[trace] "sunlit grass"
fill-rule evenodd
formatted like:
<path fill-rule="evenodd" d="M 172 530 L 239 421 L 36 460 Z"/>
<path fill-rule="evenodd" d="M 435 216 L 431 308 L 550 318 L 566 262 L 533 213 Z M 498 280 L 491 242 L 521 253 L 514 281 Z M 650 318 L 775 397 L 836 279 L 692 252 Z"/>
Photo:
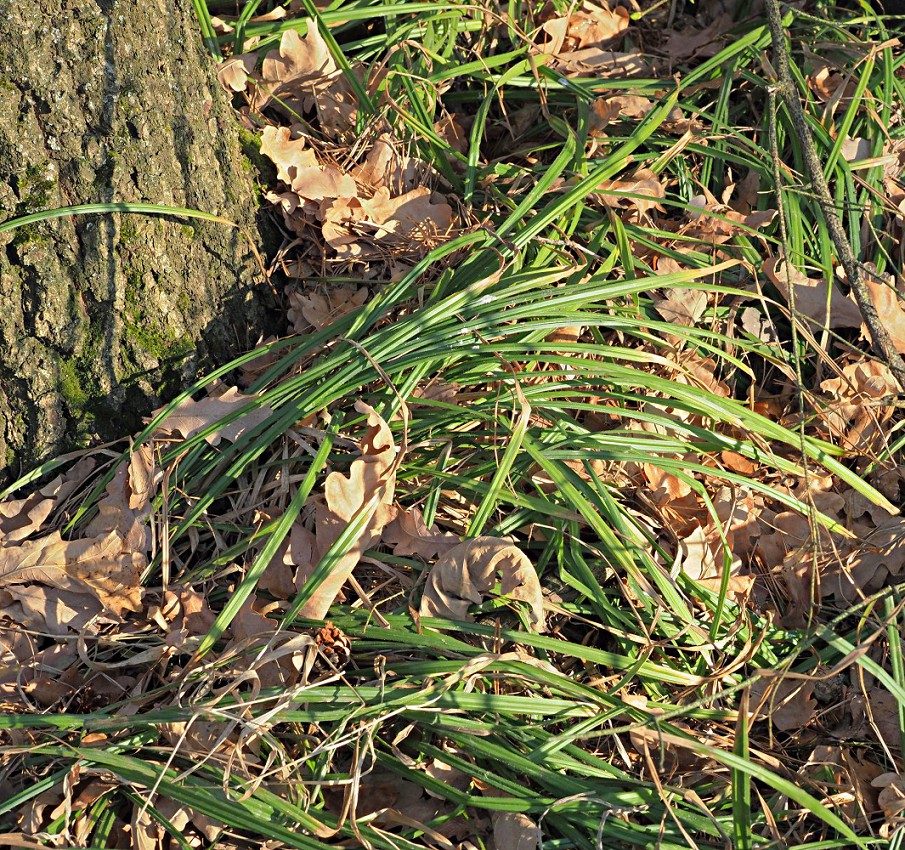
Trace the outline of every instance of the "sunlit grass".
<path fill-rule="evenodd" d="M 704 588 L 672 563 L 666 507 L 653 505 L 636 470 L 652 464 L 686 484 L 718 521 L 713 495 L 723 484 L 811 517 L 815 527 L 835 522 L 777 484 L 787 477 L 830 474 L 878 505 L 893 506 L 849 465 L 843 449 L 804 427 L 757 412 L 752 387 L 760 381 L 813 380 L 831 339 L 841 352 L 861 345 L 790 314 L 760 268 L 764 257 L 779 252 L 834 279 L 832 248 L 784 114 L 775 128 L 782 161 L 786 245 L 775 227 L 741 227 L 720 247 L 676 235 L 694 196 L 706 190 L 719 199 L 729 177 L 759 176 L 756 209 L 776 209 L 763 56 L 770 38 L 761 21 L 740 21 L 721 50 L 679 74 L 634 80 L 564 79 L 528 53 L 537 26 L 530 4 L 511 2 L 506 15 L 464 4 L 351 2 L 332 3 L 319 17 L 346 62 L 386 63 L 387 74 L 369 101 L 413 151 L 435 166 L 462 205 L 463 228 L 399 280 L 371 282 L 373 298 L 326 330 L 272 343 L 208 376 L 181 399 L 266 352 L 275 360 L 248 390 L 252 405 L 269 405 L 273 415 L 232 444 L 207 445 L 204 433 L 158 450 L 168 483 L 156 507 L 169 515 L 168 546 L 178 557 L 177 582 L 203 587 L 217 619 L 190 650 L 176 681 L 155 676 L 138 711 L 122 716 L 115 705 L 84 713 L 0 715 L 0 729 L 28 729 L 28 753 L 8 752 L 16 771 L 31 780 L 0 805 L 0 823 L 11 831 L 25 805 L 64 780 L 61 765 L 116 778 L 108 791 L 45 828 L 53 836 L 88 818 L 91 847 L 114 847 L 114 818 L 138 801 L 178 846 L 189 846 L 167 814 L 174 803 L 207 816 L 229 830 L 207 846 L 243 846 L 271 840 L 302 849 L 354 843 L 382 848 L 442 846 L 416 825 L 341 818 L 329 799 L 330 788 L 349 794 L 375 770 L 413 782 L 450 803 L 432 828 L 461 815 L 471 822 L 494 811 L 524 812 L 541 827 L 545 847 L 849 847 L 873 841 L 873 833 L 796 772 L 808 753 L 790 737 L 787 758 L 763 725 L 739 713 L 751 685 L 774 671 L 821 675 L 848 660 L 905 704 L 896 587 L 806 631 L 785 629 L 775 608 L 738 605 L 726 582 Z M 555 595 L 550 634 L 527 634 L 509 612 L 485 612 L 475 624 L 414 618 L 425 563 L 377 548 L 366 567 L 391 586 L 372 611 L 353 592 L 331 609 L 332 621 L 351 639 L 351 660 L 339 671 L 325 666 L 295 693 L 258 687 L 251 679 L 229 686 L 230 668 L 214 651 L 327 470 L 349 464 L 346 439 L 362 432 L 356 399 L 375 407 L 409 448 L 397 471 L 396 499 L 456 535 L 512 535 Z M 794 43 L 830 42 L 851 54 L 852 93 L 830 113 L 802 80 L 818 145 L 847 217 L 854 252 L 881 272 L 894 266 L 896 245 L 884 229 L 882 166 L 856 169 L 839 154 L 844 136 L 866 139 L 873 158 L 882 153 L 887 125 L 902 96 L 893 47 L 866 48 L 878 22 L 845 28 L 789 13 Z M 600 200 L 604 182 L 648 167 L 667 185 L 663 217 L 622 217 Z M 244 774 L 218 756 L 206 760 L 162 737 L 163 724 L 203 722 L 238 738 L 237 753 L 254 743 L 256 761 Z M 589 102 L 612 89 L 646 96 L 656 104 L 643 120 L 617 122 L 599 155 L 589 158 Z M 707 308 L 690 328 L 663 320 L 651 293 L 690 289 L 706 292 Z M 217 40 L 239 52 L 254 38 L 264 50 L 303 19 L 253 23 L 251 2 L 234 34 Z M 221 514 L 256 482 L 292 481 L 263 516 Z M 739 329 L 734 312 L 742 301 L 769 313 L 785 336 L 776 348 Z M 454 151 L 432 127 L 441 107 L 472 118 L 466 154 Z M 276 617 L 286 633 L 312 634 L 320 625 L 294 617 L 316 586 L 310 582 Z M 462 790 L 423 770 L 434 758 L 479 781 Z M 891 662 L 861 651 L 869 634 L 885 630 Z M 322 559 L 314 579 L 355 542 L 353 526 Z M 455 388 L 447 399 L 418 399 L 416 389 L 438 379 Z M 71 531 L 90 519 L 104 478 L 66 525 Z M 700 124 L 689 140 L 668 125 L 674 107 Z M 748 458 L 759 470 L 749 477 L 721 464 L 722 451 Z M 537 111 L 523 131 L 510 133 L 510 113 L 523 107 Z M 315 451 L 302 451 L 288 434 L 304 420 Z M 683 261 L 687 269 L 657 274 L 653 255 Z M 704 359 L 720 393 L 689 371 Z M 147 584 L 160 585 L 163 556 L 158 554 Z M 163 636 L 148 629 L 142 649 L 162 646 Z M 202 32 L 211 41 L 210 16 L 201 6 Z M 150 441 L 163 414 L 134 441 Z M 14 486 L 21 488 L 54 466 L 53 462 Z M 360 99 L 362 128 L 375 118 Z M 554 335 L 565 328 L 581 329 L 564 341 Z M 787 412 L 798 413 L 798 385 Z"/>

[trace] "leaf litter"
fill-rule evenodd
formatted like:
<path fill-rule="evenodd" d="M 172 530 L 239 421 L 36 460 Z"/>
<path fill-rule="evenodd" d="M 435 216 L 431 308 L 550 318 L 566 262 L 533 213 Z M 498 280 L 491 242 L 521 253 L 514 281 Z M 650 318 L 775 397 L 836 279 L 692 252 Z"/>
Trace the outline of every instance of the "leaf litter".
<path fill-rule="evenodd" d="M 762 171 L 733 164 L 711 189 L 665 167 L 667 157 L 630 160 L 589 194 L 586 212 L 618 220 L 626 235 L 619 260 L 653 272 L 642 299 L 609 304 L 610 317 L 671 325 L 663 346 L 631 340 L 652 388 L 634 395 L 588 386 L 568 428 L 586 437 L 664 438 L 670 449 L 639 450 L 631 460 L 566 457 L 558 468 L 577 493 L 630 491 L 633 526 L 622 525 L 602 556 L 577 505 L 559 505 L 571 526 L 568 546 L 552 545 L 552 517 L 527 519 L 510 534 L 468 536 L 475 505 L 451 484 L 439 487 L 439 508 L 428 506 L 422 479 L 407 471 L 399 420 L 367 390 L 355 400 L 356 426 L 347 430 L 255 587 L 208 656 L 194 655 L 267 540 L 261 529 L 280 521 L 325 433 L 330 413 L 320 410 L 291 427 L 265 463 L 249 468 L 173 541 L 167 536 L 199 498 L 170 487 L 186 442 L 205 432 L 199 450 L 211 453 L 204 484 L 213 488 L 227 466 L 230 448 L 280 412 L 259 394 L 223 384 L 179 404 L 158 424 L 152 438 L 109 466 L 110 454 L 90 456 L 25 496 L 0 502 L 0 685 L 8 712 L 94 712 L 115 704 L 125 717 L 146 707 L 200 706 L 190 720 L 163 724 L 158 742 L 186 764 L 228 763 L 227 784 L 288 794 L 296 752 L 268 750 L 280 707 L 306 711 L 305 690 L 359 676 L 370 687 L 424 690 L 423 713 L 446 691 L 485 696 L 527 693 L 501 664 L 574 663 L 574 658 L 532 654 L 536 638 L 583 641 L 612 655 L 636 640 L 657 664 L 670 656 L 657 622 L 681 613 L 663 604 L 664 588 L 679 589 L 703 619 L 713 611 L 704 601 L 726 590 L 738 634 L 756 619 L 778 640 L 891 586 L 903 571 L 904 521 L 836 475 L 795 467 L 802 459 L 788 446 L 757 444 L 740 417 L 722 421 L 676 399 L 663 383 L 716 399 L 730 399 L 824 440 L 895 504 L 905 476 L 888 454 L 897 421 L 896 385 L 887 367 L 861 352 L 862 319 L 842 275 L 821 273 L 777 244 L 777 215 Z M 458 201 L 453 181 L 464 166 L 454 155 L 432 165 L 393 120 L 364 121 L 356 89 L 384 106 L 386 67 L 356 61 L 341 69 L 315 20 L 307 19 L 303 34 L 287 28 L 274 49 L 227 57 L 217 70 L 223 87 L 245 99 L 240 111 L 278 175 L 265 194 L 284 227 L 283 268 L 296 273 L 285 294 L 290 332 L 326 331 L 403 276 L 432 249 L 479 225 Z M 850 666 L 827 677 L 760 675 L 745 690 L 756 757 L 775 771 L 787 770 L 765 743 L 777 737 L 800 760 L 786 771 L 809 788 L 824 789 L 824 805 L 858 824 L 882 818 L 878 833 L 889 836 L 905 809 L 896 703 L 886 688 Z M 440 740 L 450 762 L 410 754 L 416 720 L 387 732 L 395 772 L 379 770 L 338 747 L 334 770 L 351 778 L 321 787 L 331 825 L 308 826 L 311 833 L 330 838 L 351 818 L 348 835 L 421 834 L 425 846 L 446 848 L 478 837 L 498 847 L 534 848 L 550 808 L 526 813 L 452 804 L 430 781 L 504 800 L 514 788 L 478 779 L 480 757 L 463 749 L 462 735 L 496 736 L 456 708 Z M 608 81 L 589 101 L 588 159 L 607 155 L 617 137 L 648 117 L 661 100 L 640 78 L 666 78 L 675 63 L 699 62 L 731 43 L 733 20 L 723 7 L 687 13 L 681 30 L 650 31 L 632 3 L 585 3 L 539 9 L 530 36 L 532 60 L 573 81 Z M 665 731 L 658 723 L 671 696 L 653 685 L 621 684 L 620 701 L 648 718 L 612 745 L 621 765 L 654 788 L 666 777 L 688 794 L 698 780 L 728 790 L 725 772 L 699 746 L 733 747 L 735 711 L 717 690 L 751 669 L 764 637 L 748 637 L 737 659 L 722 656 L 723 644 L 690 641 L 713 700 L 713 722 L 682 718 Z M 327 616 L 363 608 L 382 628 L 393 599 L 422 618 L 438 617 L 493 631 L 463 668 L 426 685 L 394 671 L 423 661 L 413 647 L 382 647 L 366 657 L 378 678 L 366 679 L 352 664 L 355 643 Z M 115 793 L 120 782 L 83 762 L 20 809 L 14 826 L 31 838 Z M 833 332 L 810 389 L 796 397 L 783 364 L 730 347 L 739 330 L 770 346 L 787 339 L 789 315 L 812 335 Z M 407 400 L 413 410 L 466 409 L 487 386 L 499 392 L 502 380 L 424 375 Z M 564 356 L 579 347 L 589 362 L 629 343 L 625 328 L 591 319 L 539 335 Z M 674 285 L 668 277 L 729 259 L 751 262 L 750 246 L 763 255 L 745 290 Z M 853 79 L 809 52 L 807 85 L 828 118 L 853 104 Z M 131 803 L 111 816 L 118 846 L 166 847 L 168 833 L 145 804 Z M 605 609 L 575 603 L 594 596 L 594 580 L 638 619 L 652 601 L 664 612 L 635 632 L 585 627 Z M 197 809 L 151 794 L 154 811 L 198 842 L 221 840 L 224 826 Z M 872 270 L 868 290 L 898 349 L 905 344 L 899 279 Z M 690 144 L 705 148 L 707 121 L 682 102 L 661 125 L 676 156 Z M 502 149 L 534 132 L 543 108 L 505 109 L 484 139 Z M 885 143 L 882 179 L 892 227 L 902 228 L 902 145 Z M 472 115 L 443 103 L 431 129 L 465 159 Z M 562 484 L 533 462 L 511 497 L 522 506 Z M 497 161 L 496 186 L 516 197 L 538 155 L 517 153 L 511 172 Z M 734 369 L 681 329 L 718 331 L 741 367 Z M 622 569 L 618 547 L 643 549 L 656 582 Z M 359 531 L 333 558 L 328 576 L 308 595 L 312 575 L 353 523 Z M 563 379 L 518 361 L 510 373 L 534 388 Z M 839 154 L 856 164 L 873 150 L 862 135 L 845 138 Z M 575 688 L 602 681 L 599 667 L 585 661 L 569 670 Z M 88 841 L 87 818 L 75 818 L 75 833 L 57 833 L 53 843 Z M 101 474 L 108 478 L 87 514 L 69 522 Z M 240 379 L 247 389 L 277 361 L 266 355 Z M 458 438 L 476 432 L 470 451 L 492 440 L 466 415 Z M 234 699 L 241 693 L 274 708 L 263 720 Z M 317 722 L 298 722 L 298 737 L 327 745 Z M 174 576 L 165 588 L 147 579 L 166 561 Z M 692 619 L 668 628 L 690 637 L 707 631 Z M 546 586 L 552 562 L 566 581 L 553 595 Z M 289 609 L 318 625 L 279 625 Z M 876 664 L 885 663 L 878 642 L 858 648 Z M 700 449 L 703 433 L 716 434 L 718 449 Z M 591 577 L 570 568 L 600 558 Z M 570 176 L 552 184 L 553 195 L 578 183 Z M 531 426 L 547 427 L 547 412 L 533 410 Z M 856 738 L 870 743 L 856 755 L 845 743 Z M 18 747 L 29 741 L 21 730 L 6 730 Z M 525 644 L 501 635 L 523 628 Z"/>

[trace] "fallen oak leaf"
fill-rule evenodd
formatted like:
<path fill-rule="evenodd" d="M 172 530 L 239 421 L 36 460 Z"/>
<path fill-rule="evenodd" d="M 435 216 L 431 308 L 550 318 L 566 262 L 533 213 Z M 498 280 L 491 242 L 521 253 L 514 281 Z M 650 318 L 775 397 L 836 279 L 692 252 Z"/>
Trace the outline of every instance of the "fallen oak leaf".
<path fill-rule="evenodd" d="M 261 75 L 252 104 L 255 109 L 262 110 L 274 101 L 277 109 L 292 118 L 316 108 L 322 129 L 335 135 L 354 128 L 357 103 L 348 81 L 333 57 L 326 42 L 320 34 L 317 19 L 306 19 L 307 31 L 304 40 L 293 28 L 284 32 L 278 49 L 268 53 L 263 61 Z"/>
<path fill-rule="evenodd" d="M 237 388 L 232 387 L 218 397 L 209 397 L 196 402 L 190 398 L 183 401 L 159 424 L 157 433 L 165 432 L 178 435 L 186 440 L 198 433 L 216 424 L 217 428 L 203 438 L 211 445 L 217 445 L 222 438 L 234 443 L 243 434 L 265 421 L 273 412 L 268 404 L 255 405 L 257 395 L 243 395 Z M 163 407 L 154 411 L 148 421 L 150 421 L 167 408 Z M 222 421 L 229 416 L 231 421 Z"/>
<path fill-rule="evenodd" d="M 812 320 L 821 326 L 827 326 L 831 329 L 860 327 L 862 322 L 860 311 L 854 301 L 844 295 L 833 280 L 829 285 L 829 289 L 826 281 L 809 279 L 804 273 L 780 257 L 773 257 L 766 260 L 763 266 L 764 272 L 790 305 L 790 291 L 794 293 L 795 309 L 798 314 Z"/>
<path fill-rule="evenodd" d="M 217 70 L 218 79 L 221 84 L 228 92 L 233 93 L 245 91 L 249 77 L 253 73 L 257 57 L 255 53 L 249 54 L 239 54 L 228 58 L 219 63 Z"/>
<path fill-rule="evenodd" d="M 432 168 L 423 160 L 403 155 L 397 151 L 393 138 L 389 133 L 383 133 L 377 138 L 363 163 L 352 170 L 352 174 L 356 182 L 373 190 L 384 187 L 392 194 L 398 195 L 411 191 L 425 183 L 432 173 Z"/>
<path fill-rule="evenodd" d="M 261 153 L 271 159 L 277 167 L 278 178 L 288 186 L 301 200 L 317 204 L 328 199 L 356 196 L 358 189 L 354 179 L 333 166 L 320 164 L 312 150 L 306 146 L 304 138 L 293 138 L 290 128 L 267 126 L 262 132 Z M 269 201 L 276 202 L 281 196 L 272 197 L 268 196 Z M 318 207 L 314 206 L 309 212 L 315 212 Z"/>
<path fill-rule="evenodd" d="M 393 546 L 393 554 L 399 556 L 415 556 L 428 560 L 443 554 L 461 542 L 460 538 L 449 532 L 440 532 L 434 524 L 428 529 L 421 511 L 414 507 L 407 510 L 399 509 L 393 522 L 384 530 L 383 543 Z"/>
<path fill-rule="evenodd" d="M 610 180 L 602 181 L 593 197 L 608 207 L 626 210 L 634 209 L 643 215 L 654 209 L 661 212 L 666 212 L 659 201 L 665 198 L 665 189 L 659 178 L 651 169 L 640 169 L 630 178 L 626 180 Z"/>
<path fill-rule="evenodd" d="M 436 235 L 446 235 L 452 226 L 452 209 L 449 204 L 435 202 L 429 189 L 425 187 L 419 187 L 405 194 L 391 198 L 386 188 L 379 189 L 371 200 L 362 200 L 362 205 L 370 221 L 379 226 L 378 238 L 384 238 L 391 234 L 395 237 L 408 239 L 418 232 L 429 231 Z"/>
<path fill-rule="evenodd" d="M 355 405 L 357 411 L 367 414 L 368 429 L 361 441 L 361 457 L 352 462 L 347 476 L 338 471 L 328 475 L 324 485 L 324 498 L 317 506 L 315 516 L 315 531 L 317 555 L 310 565 L 300 565 L 300 574 L 307 582 L 314 568 L 353 521 L 362 523 L 361 534 L 348 551 L 337 560 L 331 572 L 299 611 L 299 616 L 314 619 L 323 619 L 365 551 L 377 542 L 385 526 L 394 518 L 395 512 L 392 506 L 396 471 L 402 455 L 397 451 L 390 428 L 374 409 L 359 400 Z"/>
<path fill-rule="evenodd" d="M 142 588 L 140 578 L 147 561 L 143 553 L 128 551 L 123 536 L 115 530 L 95 538 L 66 541 L 55 531 L 37 540 L 25 541 L 13 547 L 0 547 L 0 587 L 37 583 L 62 590 L 91 593 L 114 615 L 121 617 L 125 611 L 141 611 Z"/>
<path fill-rule="evenodd" d="M 312 325 L 317 330 L 324 329 L 342 317 L 363 305 L 370 294 L 366 287 L 358 288 L 352 286 L 341 286 L 330 289 L 324 295 L 313 291 L 305 292 L 291 291 L 288 296 L 289 307 L 287 311 L 287 317 L 294 331 L 299 334 Z"/>
<path fill-rule="evenodd" d="M 752 684 L 750 700 L 756 714 L 755 720 L 769 719 L 776 728 L 783 732 L 804 729 L 816 715 L 816 702 L 813 698 L 813 683 L 806 680 L 784 678 L 778 681 L 771 679 L 761 679 Z"/>
<path fill-rule="evenodd" d="M 905 352 L 905 306 L 894 285 L 887 281 L 876 280 L 872 275 L 865 275 L 864 283 L 867 288 L 880 320 L 886 329 L 896 350 L 901 354 Z"/>
<path fill-rule="evenodd" d="M 269 125 L 262 130 L 260 151 L 262 155 L 266 156 L 276 165 L 278 179 L 290 187 L 301 170 L 317 166 L 319 163 L 313 150 L 308 147 L 303 137 L 293 138 L 292 130 L 288 127 L 277 127 Z"/>
<path fill-rule="evenodd" d="M 894 409 L 890 404 L 881 404 L 881 399 L 893 397 L 899 388 L 888 366 L 880 361 L 866 360 L 845 365 L 840 377 L 822 381 L 819 388 L 831 397 L 827 409 L 821 412 L 820 419 L 832 434 L 841 438 L 848 448 L 868 455 L 876 448 L 876 444 L 886 440 L 884 424 L 893 415 Z"/>
<path fill-rule="evenodd" d="M 705 312 L 708 304 L 708 296 L 706 291 L 680 288 L 669 288 L 666 297 L 654 300 L 654 306 L 658 313 L 668 322 L 684 326 L 693 327 Z"/>
<path fill-rule="evenodd" d="M 537 574 L 530 560 L 516 545 L 498 538 L 482 536 L 461 543 L 444 554 L 431 569 L 420 605 L 420 616 L 444 617 L 455 620 L 472 621 L 467 609 L 473 604 L 479 604 L 493 589 L 500 573 L 500 594 L 527 603 L 530 611 L 529 622 L 534 631 L 543 632 L 545 628 L 542 592 Z"/>
<path fill-rule="evenodd" d="M 22 540 L 39 531 L 55 509 L 80 485 L 95 468 L 95 460 L 86 457 L 80 460 L 64 475 L 58 476 L 30 495 L 22 499 L 9 499 L 0 503 L 0 544 L 5 545 Z"/>
<path fill-rule="evenodd" d="M 275 98 L 279 109 L 299 114 L 312 109 L 316 102 L 316 95 L 328 85 L 339 69 L 325 41 L 319 32 L 316 20 L 307 19 L 307 34 L 303 39 L 295 29 L 287 29 L 282 35 L 278 49 L 268 52 L 262 64 L 260 90 L 253 99 L 254 109 L 263 110 Z"/>

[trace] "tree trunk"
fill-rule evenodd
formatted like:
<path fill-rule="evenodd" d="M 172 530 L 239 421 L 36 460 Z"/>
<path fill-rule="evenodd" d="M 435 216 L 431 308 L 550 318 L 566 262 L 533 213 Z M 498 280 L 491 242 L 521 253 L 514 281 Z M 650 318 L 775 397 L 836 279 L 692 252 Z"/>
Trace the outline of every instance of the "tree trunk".
<path fill-rule="evenodd" d="M 0 476 L 6 478 L 54 452 L 98 438 L 120 437 L 137 427 L 140 417 L 214 361 L 218 363 L 255 342 L 265 321 L 263 278 L 247 237 L 238 229 L 207 221 L 121 213 L 64 217 L 0 234 Z M 185 207 L 224 216 L 258 239 L 256 190 L 253 171 L 239 144 L 240 131 L 205 51 L 189 0 L 0 0 L 0 220 L 79 203 L 136 202 Z"/>

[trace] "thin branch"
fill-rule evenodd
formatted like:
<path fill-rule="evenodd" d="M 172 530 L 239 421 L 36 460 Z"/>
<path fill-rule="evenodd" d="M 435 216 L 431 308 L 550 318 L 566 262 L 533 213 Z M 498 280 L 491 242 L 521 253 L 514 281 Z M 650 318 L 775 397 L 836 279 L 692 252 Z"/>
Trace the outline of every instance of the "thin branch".
<path fill-rule="evenodd" d="M 779 0 L 765 0 L 771 34 L 775 66 L 778 78 L 776 88 L 788 108 L 794 129 L 802 150 L 809 177 L 839 261 L 844 269 L 862 317 L 868 329 L 874 348 L 889 367 L 901 387 L 905 388 L 905 364 L 879 317 L 865 282 L 861 266 L 855 257 L 830 193 L 798 92 L 790 71 L 790 54 L 783 28 Z"/>

